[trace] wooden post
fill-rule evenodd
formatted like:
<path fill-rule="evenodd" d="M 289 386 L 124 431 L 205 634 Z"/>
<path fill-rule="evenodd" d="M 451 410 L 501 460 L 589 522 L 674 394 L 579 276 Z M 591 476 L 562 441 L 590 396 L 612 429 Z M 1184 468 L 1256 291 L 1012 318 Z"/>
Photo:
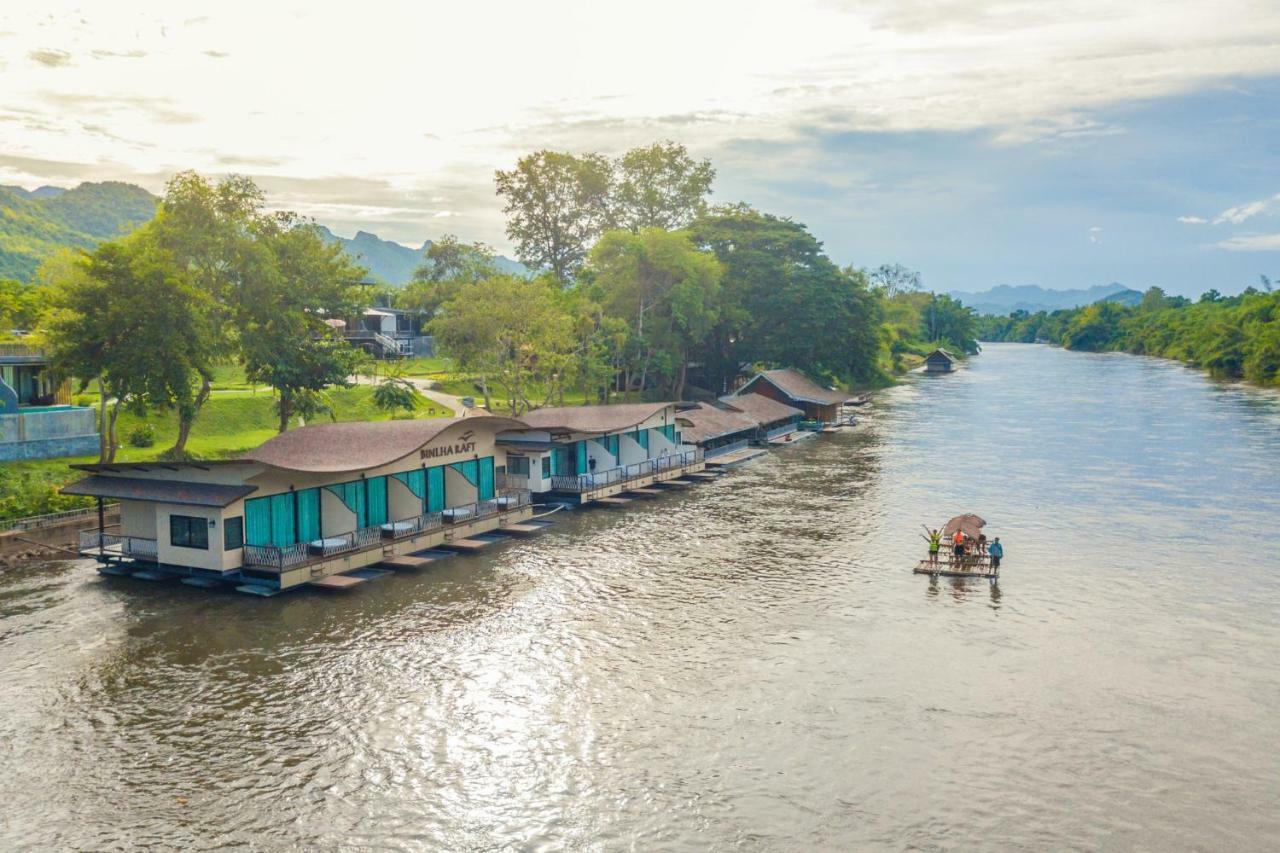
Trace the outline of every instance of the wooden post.
<path fill-rule="evenodd" d="M 104 520 L 104 505 L 102 496 L 96 499 L 97 506 L 99 549 L 100 553 L 100 557 L 103 556 L 105 551 L 104 538 L 105 525 Z"/>

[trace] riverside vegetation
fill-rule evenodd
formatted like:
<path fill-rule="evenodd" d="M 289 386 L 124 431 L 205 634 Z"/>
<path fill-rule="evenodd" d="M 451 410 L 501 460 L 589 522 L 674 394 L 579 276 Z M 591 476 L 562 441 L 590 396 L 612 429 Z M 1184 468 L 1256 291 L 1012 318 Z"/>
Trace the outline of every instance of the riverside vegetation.
<path fill-rule="evenodd" d="M 1006 317 L 985 316 L 979 319 L 978 333 L 984 341 L 1047 342 L 1082 351 L 1117 351 L 1175 359 L 1204 369 L 1216 377 L 1247 380 L 1262 385 L 1280 385 L 1280 294 L 1265 275 L 1260 277 L 1261 288 L 1250 287 L 1237 296 L 1227 297 L 1212 289 L 1196 300 L 1167 295 L 1158 287 L 1149 288 L 1137 305 L 1125 305 L 1105 300 L 1079 308 L 1037 313 L 1016 312 Z"/>
<path fill-rule="evenodd" d="M 268 208 L 266 197 L 249 179 L 235 176 L 215 182 L 189 172 L 171 179 L 153 219 L 95 249 L 65 248 L 47 257 L 28 283 L 8 282 L 0 289 L 0 328 L 33 328 L 58 374 L 74 378 L 78 395 L 93 394 L 102 414 L 102 460 L 203 457 L 238 452 L 298 423 L 324 417 L 414 415 L 424 408 L 400 376 L 390 376 L 367 398 L 371 408 L 342 408 L 366 390 L 350 386 L 365 357 L 334 332 L 329 320 L 356 318 L 373 299 L 422 314 L 446 360 L 431 366 L 446 391 L 481 396 L 487 408 L 517 415 L 542 405 L 685 397 L 727 391 L 743 365 L 798 367 L 823 382 L 851 389 L 882 386 L 936 345 L 976 352 L 975 317 L 958 301 L 922 292 L 919 275 L 896 264 L 869 269 L 838 266 L 803 224 L 741 204 L 709 205 L 715 170 L 672 142 L 634 149 L 617 159 L 539 150 L 495 177 L 519 261 L 535 273 L 512 275 L 488 247 L 448 236 L 429 245 L 411 283 L 400 289 L 365 286 L 365 272 L 313 222 Z M 9 516 L 63 507 L 54 465 L 10 466 L 2 476 L 26 478 L 0 512 Z M 225 382 L 233 372 L 238 387 L 265 387 L 271 393 L 253 398 L 254 416 L 223 419 L 218 413 L 233 403 Z M 148 419 L 157 426 L 154 446 L 123 451 L 119 439 Z"/>

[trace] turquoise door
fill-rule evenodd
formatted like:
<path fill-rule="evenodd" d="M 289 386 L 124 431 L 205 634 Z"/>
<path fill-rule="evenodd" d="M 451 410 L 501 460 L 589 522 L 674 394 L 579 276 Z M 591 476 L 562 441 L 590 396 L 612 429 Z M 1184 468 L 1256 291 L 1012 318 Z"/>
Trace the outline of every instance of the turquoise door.
<path fill-rule="evenodd" d="M 574 443 L 575 451 L 575 474 L 585 474 L 588 470 L 588 453 L 585 441 L 579 441 Z"/>
<path fill-rule="evenodd" d="M 296 492 L 298 531 L 298 541 L 306 542 L 321 538 L 320 493 L 317 487 Z"/>
<path fill-rule="evenodd" d="M 364 526 L 377 526 L 387 522 L 387 484 L 385 475 L 376 477 L 368 478 L 365 482 L 367 494 L 367 522 Z"/>
<path fill-rule="evenodd" d="M 271 519 L 269 498 L 256 498 L 245 501 L 245 544 L 253 546 L 266 546 L 271 544 Z"/>
<path fill-rule="evenodd" d="M 493 457 L 484 457 L 478 461 L 478 500 L 483 501 L 492 499 L 495 493 L 494 480 L 494 462 Z"/>
<path fill-rule="evenodd" d="M 296 535 L 294 509 L 294 495 L 290 492 L 269 497 L 271 519 L 270 526 L 271 531 L 270 544 L 281 547 L 294 544 L 298 541 Z"/>
<path fill-rule="evenodd" d="M 427 512 L 438 512 L 444 509 L 446 501 L 444 469 L 442 465 L 427 469 Z"/>

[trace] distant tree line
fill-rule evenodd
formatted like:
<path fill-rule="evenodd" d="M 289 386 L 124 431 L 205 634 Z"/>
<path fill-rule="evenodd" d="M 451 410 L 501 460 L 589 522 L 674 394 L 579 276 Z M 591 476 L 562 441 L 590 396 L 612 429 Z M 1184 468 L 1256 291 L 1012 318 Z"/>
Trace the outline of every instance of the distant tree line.
<path fill-rule="evenodd" d="M 1170 296 L 1158 287 L 1149 288 L 1138 305 L 1128 306 L 1104 300 L 1081 308 L 1034 313 L 1018 311 L 1006 317 L 981 317 L 978 330 L 982 340 L 1051 343 L 1086 351 L 1119 351 L 1177 359 L 1225 378 L 1240 378 L 1263 384 L 1280 384 L 1280 292 L 1275 291 L 1269 278 L 1262 276 L 1260 287 L 1249 287 L 1238 296 L 1226 297 L 1211 289 L 1195 301 L 1179 296 Z"/>

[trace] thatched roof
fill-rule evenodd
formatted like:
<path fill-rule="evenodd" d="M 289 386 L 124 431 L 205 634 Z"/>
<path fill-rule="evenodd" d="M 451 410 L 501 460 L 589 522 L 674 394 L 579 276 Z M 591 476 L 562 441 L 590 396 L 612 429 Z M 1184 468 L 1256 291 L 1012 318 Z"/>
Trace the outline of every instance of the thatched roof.
<path fill-rule="evenodd" d="M 725 403 L 741 411 L 754 420 L 759 425 L 769 424 L 804 415 L 803 410 L 785 404 L 760 394 L 752 393 L 740 394 L 742 395 L 722 398 Z"/>
<path fill-rule="evenodd" d="M 658 414 L 673 404 L 665 403 L 643 403 L 541 408 L 523 414 L 520 420 L 530 428 L 542 430 L 561 430 L 571 432 L 594 434 L 605 434 L 629 430 Z"/>
<path fill-rule="evenodd" d="M 724 408 L 700 403 L 698 406 L 682 411 L 681 416 L 687 418 L 691 425 L 683 431 L 683 436 L 688 440 L 700 443 L 741 432 L 755 430 L 758 425 L 756 420 L 740 410 Z"/>
<path fill-rule="evenodd" d="M 761 381 L 767 381 L 793 400 L 824 405 L 832 405 L 845 402 L 851 398 L 848 393 L 824 388 L 799 370 L 787 368 L 762 371 L 739 390 L 738 395 L 753 392 L 752 386 Z"/>

